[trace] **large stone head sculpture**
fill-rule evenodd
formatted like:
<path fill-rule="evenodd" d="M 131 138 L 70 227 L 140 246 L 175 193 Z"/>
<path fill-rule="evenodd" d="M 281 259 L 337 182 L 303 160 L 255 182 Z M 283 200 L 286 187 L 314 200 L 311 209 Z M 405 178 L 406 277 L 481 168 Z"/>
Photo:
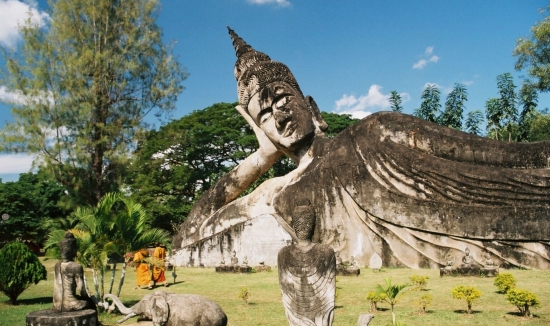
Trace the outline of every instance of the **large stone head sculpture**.
<path fill-rule="evenodd" d="M 71 261 L 76 257 L 77 251 L 77 243 L 76 239 L 72 233 L 71 232 L 67 232 L 64 236 L 60 243 L 60 250 L 61 256 L 64 261 Z"/>
<path fill-rule="evenodd" d="M 232 30 L 228 27 L 237 56 L 234 72 L 237 82 L 239 103 L 273 143 L 277 147 L 286 152 L 299 149 L 314 137 L 315 133 L 322 133 L 327 127 L 314 100 L 309 95 L 305 98 L 296 80 L 288 67 L 282 63 L 273 61 L 265 54 L 255 50 L 249 45 Z"/>

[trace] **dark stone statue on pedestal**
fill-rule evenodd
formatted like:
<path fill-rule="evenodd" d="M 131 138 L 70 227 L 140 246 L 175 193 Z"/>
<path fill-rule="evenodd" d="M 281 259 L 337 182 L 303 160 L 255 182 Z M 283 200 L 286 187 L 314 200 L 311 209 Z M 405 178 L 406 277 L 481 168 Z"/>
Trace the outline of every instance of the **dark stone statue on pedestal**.
<path fill-rule="evenodd" d="M 326 245 L 311 242 L 315 225 L 315 214 L 313 208 L 309 205 L 295 207 L 294 213 L 293 226 L 296 238 L 292 245 L 282 248 L 278 254 L 278 262 L 279 282 L 282 294 L 282 299 L 288 321 L 291 326 L 313 325 L 320 326 L 332 326 L 335 297 L 336 258 L 333 249 Z"/>
<path fill-rule="evenodd" d="M 67 232 L 62 240 L 60 244 L 60 248 L 62 260 L 55 265 L 54 276 L 54 287 L 53 304 L 52 309 L 37 311 L 27 314 L 26 319 L 26 325 L 56 326 L 75 325 L 89 325 L 93 326 L 98 323 L 96 307 L 86 290 L 84 280 L 84 270 L 82 266 L 74 261 L 77 251 L 76 239 L 72 233 Z"/>

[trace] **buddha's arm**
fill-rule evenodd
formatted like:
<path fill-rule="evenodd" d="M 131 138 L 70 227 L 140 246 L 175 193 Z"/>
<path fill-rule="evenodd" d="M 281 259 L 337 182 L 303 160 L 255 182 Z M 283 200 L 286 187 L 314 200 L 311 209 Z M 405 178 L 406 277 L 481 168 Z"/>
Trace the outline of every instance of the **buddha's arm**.
<path fill-rule="evenodd" d="M 225 175 L 212 187 L 206 192 L 194 206 L 188 217 L 191 221 L 201 216 L 205 217 L 209 216 L 217 210 L 234 200 L 275 163 L 283 153 L 277 152 L 271 155 L 266 155 L 259 150 L 249 156 L 230 172 Z"/>
<path fill-rule="evenodd" d="M 78 293 L 83 297 L 88 297 L 88 293 L 86 290 L 84 279 L 84 271 L 81 265 L 77 266 L 79 267 L 76 274 L 75 273 L 76 289 L 77 293 Z"/>
<path fill-rule="evenodd" d="M 234 200 L 275 163 L 283 154 L 280 150 L 275 147 L 271 141 L 244 110 L 241 106 L 235 107 L 247 121 L 250 126 L 253 130 L 259 142 L 259 149 L 244 160 L 236 167 L 231 171 L 225 175 L 212 187 L 206 192 L 194 206 L 188 216 L 188 221 L 201 221 L 201 217 L 206 218 L 219 209 Z"/>

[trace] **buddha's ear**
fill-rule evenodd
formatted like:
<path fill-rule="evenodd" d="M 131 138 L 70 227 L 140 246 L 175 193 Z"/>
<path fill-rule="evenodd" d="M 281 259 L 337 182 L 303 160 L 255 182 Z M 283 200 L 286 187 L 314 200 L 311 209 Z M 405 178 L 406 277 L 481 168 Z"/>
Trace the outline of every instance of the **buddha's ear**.
<path fill-rule="evenodd" d="M 305 99 L 309 109 L 313 116 L 313 120 L 315 125 L 319 130 L 324 131 L 326 131 L 328 127 L 327 123 L 325 121 L 322 116 L 320 111 L 316 103 L 312 97 L 308 95 Z"/>

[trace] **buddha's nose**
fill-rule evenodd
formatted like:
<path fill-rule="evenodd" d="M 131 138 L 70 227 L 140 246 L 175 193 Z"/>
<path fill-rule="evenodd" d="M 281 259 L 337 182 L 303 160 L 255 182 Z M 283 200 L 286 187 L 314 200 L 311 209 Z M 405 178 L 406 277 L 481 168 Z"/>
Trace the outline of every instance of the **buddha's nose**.
<path fill-rule="evenodd" d="M 274 116 L 276 127 L 278 129 L 279 129 L 283 128 L 290 119 L 291 115 L 287 113 L 278 110 L 274 110 L 273 114 Z"/>

